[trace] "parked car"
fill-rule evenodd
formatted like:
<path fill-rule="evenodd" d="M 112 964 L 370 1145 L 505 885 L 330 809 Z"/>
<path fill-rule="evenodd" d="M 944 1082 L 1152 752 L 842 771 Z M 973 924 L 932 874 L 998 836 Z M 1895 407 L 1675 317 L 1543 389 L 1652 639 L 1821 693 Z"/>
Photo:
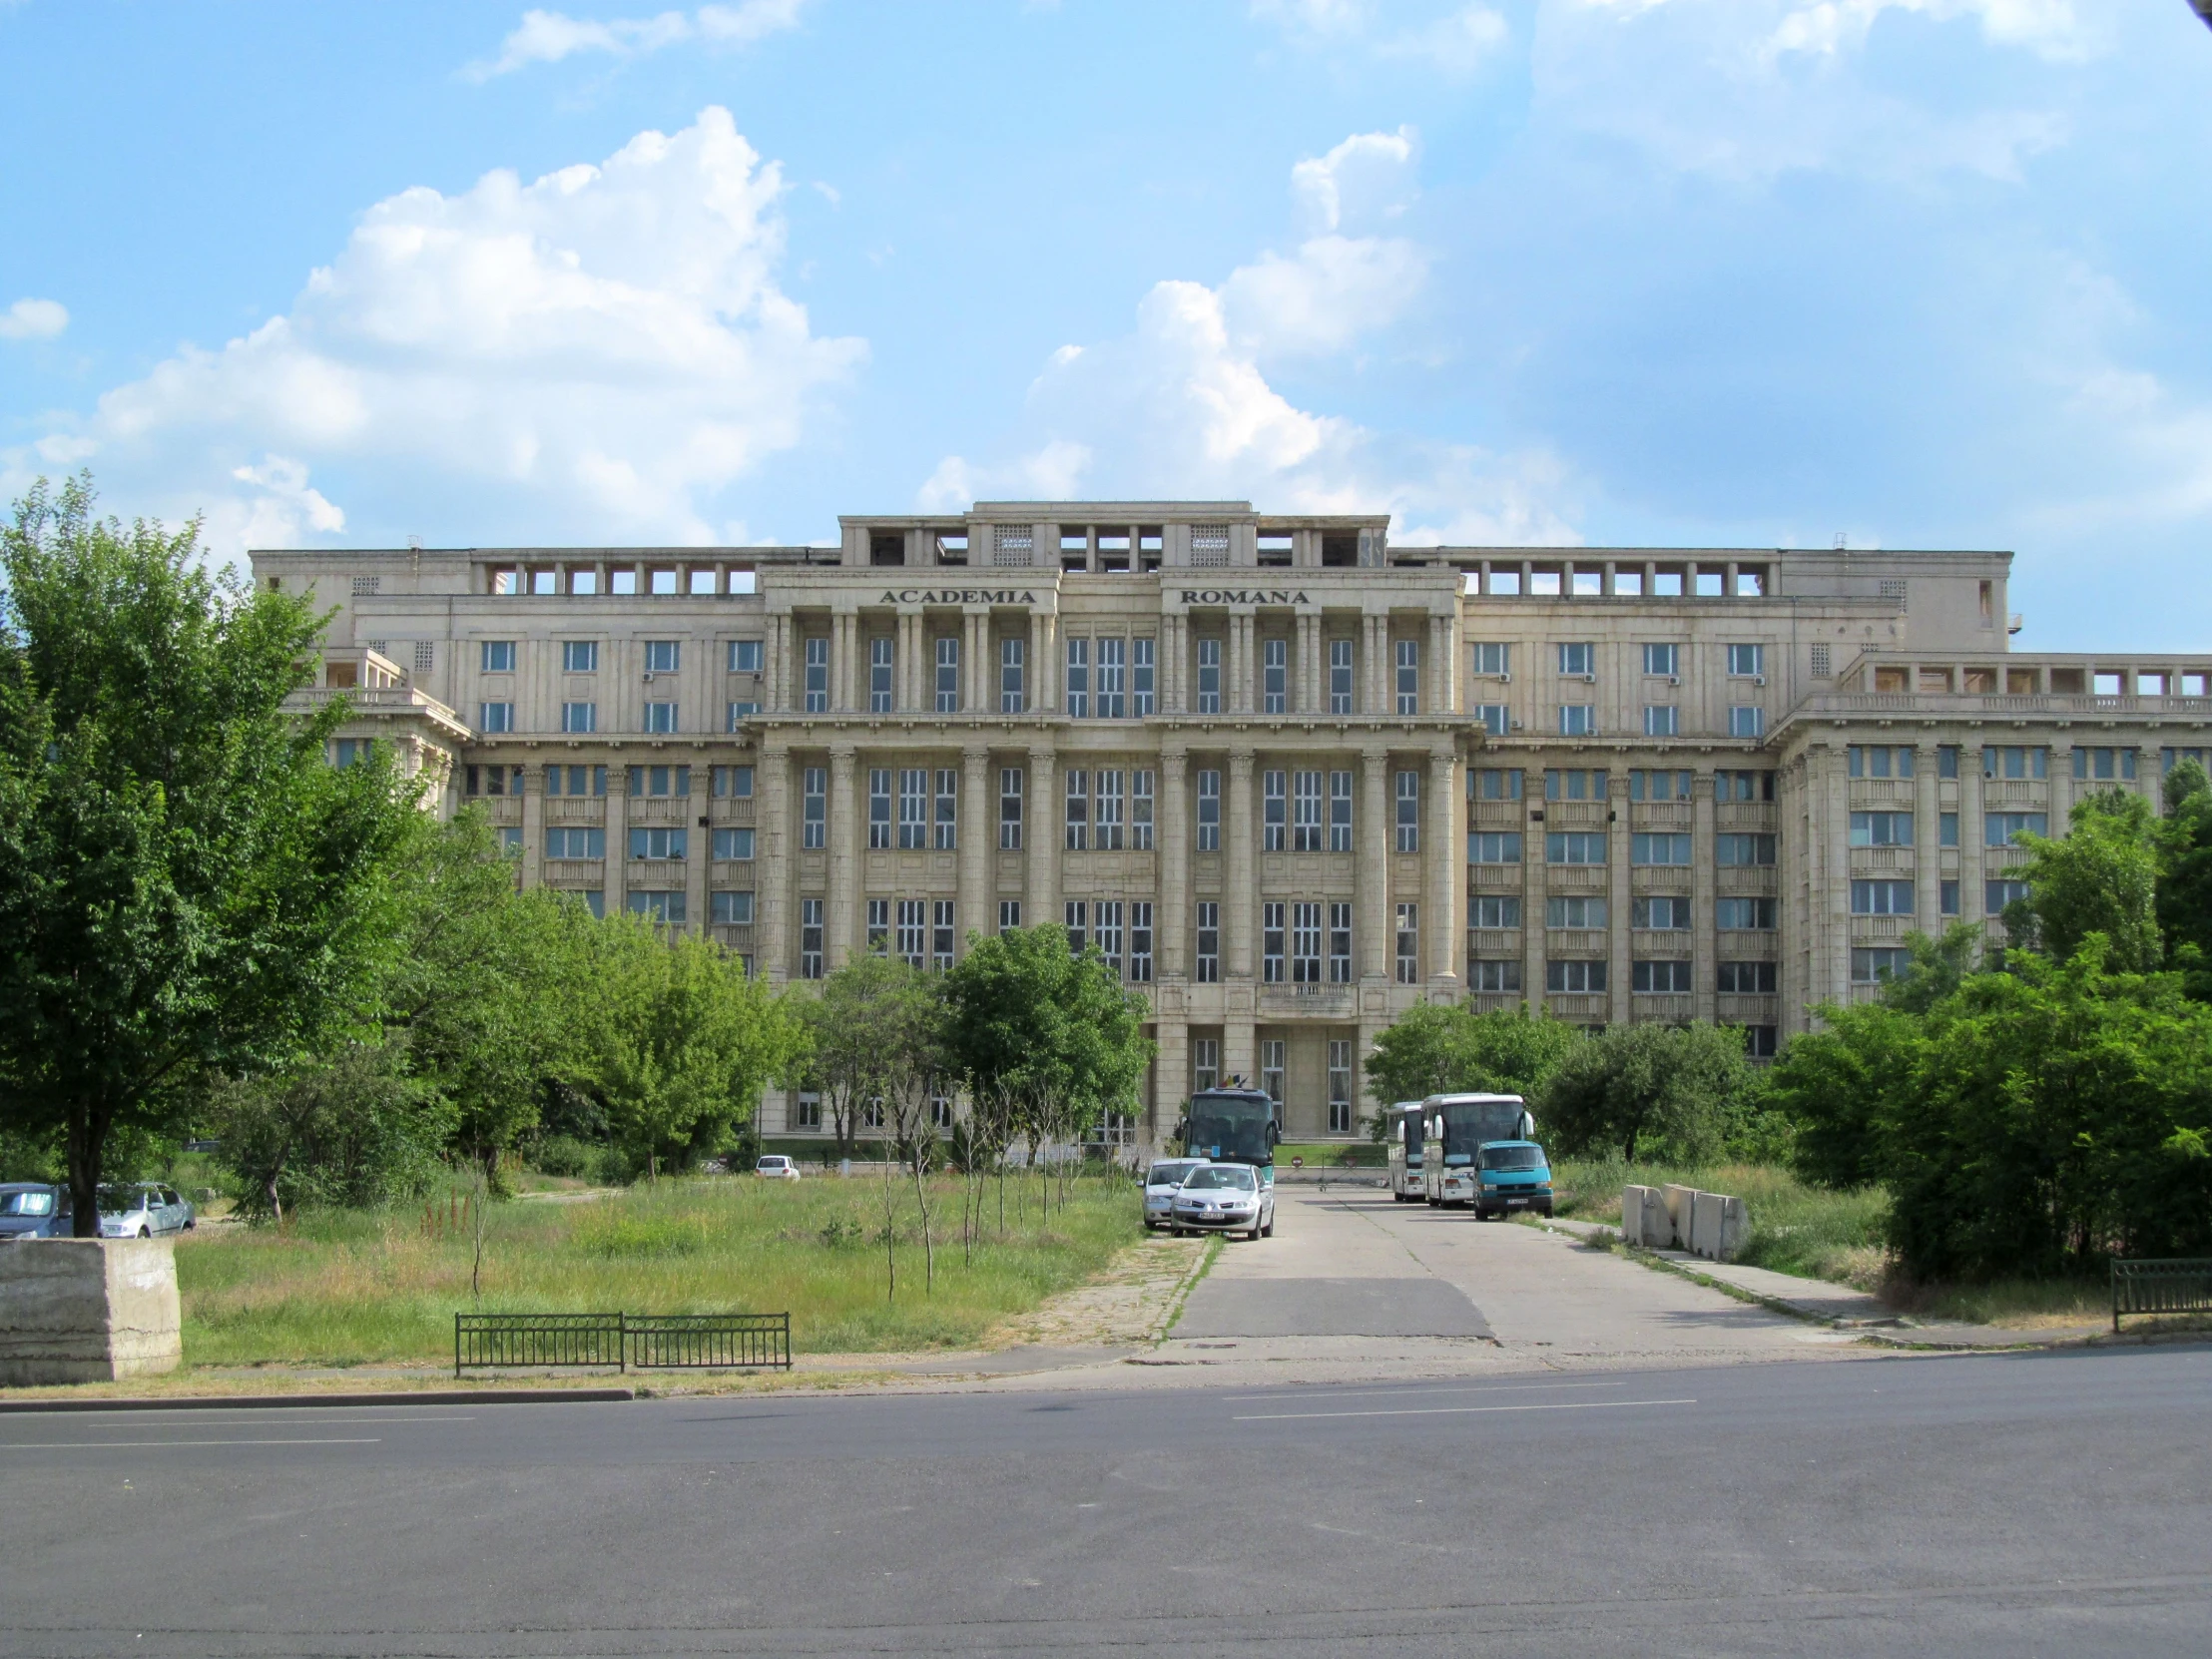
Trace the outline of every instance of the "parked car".
<path fill-rule="evenodd" d="M 0 1243 L 27 1239 L 71 1237 L 74 1211 L 68 1186 L 34 1183 L 9 1183 L 0 1186 Z"/>
<path fill-rule="evenodd" d="M 1182 1158 L 1157 1160 L 1147 1168 L 1144 1180 L 1143 1221 L 1148 1231 L 1172 1224 L 1175 1194 L 1189 1174 L 1207 1163 L 1204 1159 Z"/>
<path fill-rule="evenodd" d="M 1250 1164 L 1208 1164 L 1190 1172 L 1174 1197 L 1174 1231 L 1181 1236 L 1192 1232 L 1244 1230 L 1252 1241 L 1272 1234 L 1275 1216 L 1275 1198 L 1272 1186 L 1262 1181 L 1259 1172 Z"/>
<path fill-rule="evenodd" d="M 1505 1214 L 1514 1209 L 1531 1209 L 1547 1217 L 1553 1213 L 1554 1197 L 1548 1161 L 1541 1146 L 1529 1140 L 1486 1142 L 1478 1150 L 1475 1162 L 1479 1185 L 1474 1207 L 1478 1220 Z"/>
<path fill-rule="evenodd" d="M 148 1183 L 129 1186 L 104 1186 L 101 1190 L 100 1234 L 106 1238 L 150 1237 L 192 1230 L 197 1222 L 193 1206 L 167 1185 Z"/>
<path fill-rule="evenodd" d="M 764 1178 L 794 1181 L 801 1179 L 801 1172 L 795 1160 L 788 1155 L 763 1155 L 756 1160 L 755 1173 Z"/>

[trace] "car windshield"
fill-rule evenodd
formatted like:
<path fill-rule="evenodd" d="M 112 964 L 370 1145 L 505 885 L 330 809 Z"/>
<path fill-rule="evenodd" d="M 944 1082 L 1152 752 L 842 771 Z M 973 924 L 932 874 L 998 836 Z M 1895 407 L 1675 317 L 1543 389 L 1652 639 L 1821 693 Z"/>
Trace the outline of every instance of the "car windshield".
<path fill-rule="evenodd" d="M 1152 1165 L 1147 1173 L 1147 1184 L 1151 1186 L 1171 1186 L 1183 1184 L 1188 1175 L 1199 1166 L 1192 1163 L 1163 1162 Z"/>
<path fill-rule="evenodd" d="M 0 1216 L 29 1217 L 44 1217 L 54 1213 L 54 1195 L 48 1191 L 20 1191 L 0 1195 Z"/>
<path fill-rule="evenodd" d="M 1183 1184 L 1186 1190 L 1227 1189 L 1249 1191 L 1257 1185 L 1251 1168 L 1240 1166 L 1206 1166 L 1194 1170 Z"/>
<path fill-rule="evenodd" d="M 99 1206 L 101 1210 L 113 1213 L 126 1213 L 146 1206 L 152 1202 L 151 1195 L 145 1189 L 110 1186 L 102 1186 L 99 1192 Z"/>
<path fill-rule="evenodd" d="M 1545 1167 L 1545 1158 L 1540 1148 L 1532 1145 L 1493 1145 L 1482 1148 L 1479 1155 L 1479 1167 L 1486 1170 L 1499 1171 L 1529 1171 Z"/>

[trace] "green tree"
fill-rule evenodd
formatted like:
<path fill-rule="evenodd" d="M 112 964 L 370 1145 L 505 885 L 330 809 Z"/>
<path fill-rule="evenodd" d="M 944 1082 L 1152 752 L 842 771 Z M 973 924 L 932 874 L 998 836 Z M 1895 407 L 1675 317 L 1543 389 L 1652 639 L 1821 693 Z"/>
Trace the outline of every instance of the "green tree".
<path fill-rule="evenodd" d="M 325 744 L 344 711 L 336 703 L 304 721 L 281 711 L 285 696 L 303 684 L 320 623 L 303 601 L 211 573 L 197 548 L 198 529 L 97 519 L 89 479 L 31 489 L 0 538 L 8 592 L 0 624 L 0 1112 L 18 1132 L 61 1132 L 80 1236 L 97 1233 L 97 1195 L 111 1133 L 167 1123 L 218 1074 L 241 1076 L 278 1068 L 368 1025 L 368 1002 L 397 932 L 390 873 L 415 822 L 412 791 L 382 756 L 339 772 L 324 764 Z"/>
<path fill-rule="evenodd" d="M 1532 1101 L 1540 1096 L 1551 1076 L 1586 1040 L 1574 1025 L 1520 1008 L 1476 1012 L 1467 1005 L 1418 1004 L 1378 1036 L 1365 1068 L 1370 1092 L 1380 1108 L 1441 1092 L 1484 1092 L 1518 1094 Z M 1370 1119 L 1371 1133 L 1380 1140 L 1386 1130 L 1382 1109 Z"/>
<path fill-rule="evenodd" d="M 2029 896 L 2006 914 L 2015 944 L 2039 948 L 2058 961 L 2069 960 L 2091 933 L 2105 938 L 2106 959 L 2116 970 L 2154 972 L 2164 964 L 2164 947 L 2156 916 L 2160 859 L 2150 803 L 2132 792 L 2107 791 L 2074 804 L 2070 832 L 2059 838 L 2023 835 L 2030 856 L 2015 872 L 2028 883 Z"/>
<path fill-rule="evenodd" d="M 1900 1090 L 1909 1096 L 1921 1066 L 1926 1007 L 1905 1006 L 1888 1000 L 1820 1009 L 1821 1027 L 1796 1036 L 1783 1048 L 1768 1078 L 1770 1098 L 1795 1126 L 1793 1164 L 1807 1180 L 1837 1188 L 1861 1187 L 1883 1180 L 1890 1163 L 1884 1128 L 1905 1116 Z M 1915 985 L 1911 974 L 1886 986 L 1886 992 Z"/>
<path fill-rule="evenodd" d="M 1701 1023 L 1680 1027 L 1646 1023 L 1612 1027 L 1574 1048 L 1551 1074 L 1542 1096 L 1539 1130 L 1567 1154 L 1617 1146 L 1624 1160 L 1634 1162 L 1640 1152 L 1662 1161 L 1707 1162 L 1723 1152 L 1734 1124 L 1755 1106 L 1759 1085 L 1738 1028 Z"/>
<path fill-rule="evenodd" d="M 2212 786 L 2202 766 L 2193 760 L 2178 763 L 2165 779 L 2164 796 L 2167 817 L 2160 829 L 2161 872 L 2156 903 L 2158 921 L 2166 940 L 2170 963 L 2184 973 L 2187 993 L 2201 1001 L 2212 1001 Z"/>

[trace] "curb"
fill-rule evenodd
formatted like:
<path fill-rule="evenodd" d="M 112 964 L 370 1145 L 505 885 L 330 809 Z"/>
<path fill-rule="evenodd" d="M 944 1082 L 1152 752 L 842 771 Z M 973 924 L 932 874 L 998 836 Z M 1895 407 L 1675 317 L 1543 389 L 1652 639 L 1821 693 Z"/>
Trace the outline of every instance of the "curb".
<path fill-rule="evenodd" d="M 391 1390 L 368 1392 L 224 1395 L 38 1398 L 0 1398 L 0 1413 L 382 1406 L 394 1404 L 526 1404 L 629 1401 L 641 1397 L 633 1387 Z"/>

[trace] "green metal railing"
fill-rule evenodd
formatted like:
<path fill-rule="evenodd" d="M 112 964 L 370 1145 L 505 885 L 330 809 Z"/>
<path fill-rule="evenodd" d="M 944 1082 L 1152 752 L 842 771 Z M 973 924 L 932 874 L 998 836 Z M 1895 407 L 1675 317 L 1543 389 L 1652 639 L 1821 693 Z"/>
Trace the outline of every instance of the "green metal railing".
<path fill-rule="evenodd" d="M 618 1371 L 672 1369 L 792 1369 L 790 1315 L 771 1315 L 483 1314 L 455 1314 L 454 1347 L 456 1378 L 466 1369 L 541 1367 L 615 1367 Z"/>
<path fill-rule="evenodd" d="M 2212 1312 L 2212 1259 L 2156 1259 L 2128 1261 L 2115 1260 L 2111 1266 L 2112 1321 L 2114 1333 L 2120 1332 L 2122 1316 L 2129 1315 Z"/>

